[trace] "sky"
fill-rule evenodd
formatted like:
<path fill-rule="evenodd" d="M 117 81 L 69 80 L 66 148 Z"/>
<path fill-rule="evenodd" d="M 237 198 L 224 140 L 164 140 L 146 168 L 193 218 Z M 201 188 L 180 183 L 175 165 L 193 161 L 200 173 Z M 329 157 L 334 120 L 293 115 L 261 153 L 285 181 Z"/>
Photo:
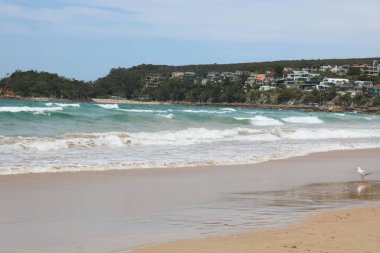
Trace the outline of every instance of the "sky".
<path fill-rule="evenodd" d="M 380 57 L 380 0 L 374 0 L 200 0 L 34 0 L 0 0 L 0 78 L 16 70 L 33 70 L 53 72 L 66 77 L 84 80 L 94 80 L 107 74 L 112 67 L 129 67 L 141 64 L 163 64 L 174 65 L 251 62 L 293 59 L 308 59 Z"/>

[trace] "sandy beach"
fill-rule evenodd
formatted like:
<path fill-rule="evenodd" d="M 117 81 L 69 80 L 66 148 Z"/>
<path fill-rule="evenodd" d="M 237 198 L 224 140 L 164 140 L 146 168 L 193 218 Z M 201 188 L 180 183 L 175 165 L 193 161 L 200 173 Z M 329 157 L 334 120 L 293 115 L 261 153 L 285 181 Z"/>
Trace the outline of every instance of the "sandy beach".
<path fill-rule="evenodd" d="M 220 166 L 189 168 L 145 169 L 90 172 L 74 172 L 9 175 L 0 177 L 0 252 L 14 253 L 33 252 L 97 252 L 102 253 L 120 252 L 149 245 L 187 239 L 206 238 L 286 227 L 308 217 L 328 210 L 353 208 L 379 203 L 380 197 L 379 182 L 380 178 L 379 149 L 318 153 L 307 156 L 250 165 Z M 352 211 L 352 221 L 358 223 L 354 229 L 344 229 L 351 226 L 332 214 L 318 216 L 300 226 L 304 229 L 296 230 L 292 227 L 282 230 L 259 233 L 256 242 L 263 241 L 260 247 L 266 247 L 263 237 L 270 246 L 274 237 L 273 249 L 294 251 L 298 249 L 309 249 L 305 241 L 297 237 L 302 233 L 315 239 L 317 252 L 331 252 L 321 230 L 319 237 L 313 237 L 315 223 L 326 228 L 326 235 L 337 238 L 328 241 L 345 244 L 333 234 L 339 230 L 343 233 L 355 233 L 364 229 L 352 243 L 357 242 L 367 235 L 374 242 L 378 243 L 377 227 L 370 219 L 366 223 L 376 226 L 360 228 L 360 215 L 378 218 L 379 208 Z M 226 237 L 196 241 L 188 241 L 164 245 L 145 250 L 179 250 L 175 252 L 198 252 L 198 246 L 209 252 L 228 243 L 232 252 L 249 252 L 252 234 L 236 237 Z M 359 181 L 360 177 L 353 171 L 358 165 L 374 172 L 365 184 Z M 355 252 L 371 252 L 378 244 L 372 246 L 366 251 L 350 251 Z M 293 230 L 292 238 L 284 236 Z M 335 214 L 345 218 L 345 212 Z M 317 241 L 323 245 L 319 247 Z"/>
<path fill-rule="evenodd" d="M 380 206 L 355 209 L 343 210 L 324 213 L 308 219 L 299 224 L 282 229 L 235 235 L 226 237 L 181 241 L 170 243 L 134 250 L 131 252 L 140 253 L 162 253 L 181 252 L 185 253 L 190 252 L 224 253 L 231 252 L 240 253 L 255 252 L 266 253 L 289 252 L 305 252 L 354 253 L 363 252 L 372 253 L 379 252 L 380 248 Z"/>

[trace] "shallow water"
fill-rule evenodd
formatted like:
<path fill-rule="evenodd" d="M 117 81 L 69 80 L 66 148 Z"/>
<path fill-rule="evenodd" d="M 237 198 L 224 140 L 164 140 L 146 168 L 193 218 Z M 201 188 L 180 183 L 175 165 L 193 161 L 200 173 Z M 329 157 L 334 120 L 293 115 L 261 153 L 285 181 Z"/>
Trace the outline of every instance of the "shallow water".
<path fill-rule="evenodd" d="M 355 181 L 351 182 L 331 183 L 316 183 L 305 185 L 287 190 L 276 191 L 250 192 L 231 193 L 221 199 L 211 203 L 190 209 L 180 217 L 167 221 L 172 226 L 180 226 L 197 230 L 196 234 L 211 235 L 220 235 L 238 232 L 277 227 L 291 224 L 300 219 L 310 214 L 327 210 L 360 206 L 373 203 L 378 203 L 380 200 L 380 181 L 374 181 L 360 182 Z"/>

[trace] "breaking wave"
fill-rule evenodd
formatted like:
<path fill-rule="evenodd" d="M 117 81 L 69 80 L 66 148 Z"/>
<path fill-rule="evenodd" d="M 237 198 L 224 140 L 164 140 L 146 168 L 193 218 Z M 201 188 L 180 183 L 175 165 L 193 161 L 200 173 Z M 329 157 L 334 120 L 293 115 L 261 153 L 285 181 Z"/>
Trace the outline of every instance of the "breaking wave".
<path fill-rule="evenodd" d="M 80 107 L 80 104 L 78 103 L 56 103 L 48 102 L 50 103 L 45 103 L 46 106 L 51 106 L 55 105 L 61 107 Z"/>
<path fill-rule="evenodd" d="M 158 114 L 158 116 L 170 119 L 174 118 L 174 115 L 172 114 L 165 114 L 167 115 L 163 114 Z"/>
<path fill-rule="evenodd" d="M 206 143 L 235 141 L 244 142 L 270 142 L 282 140 L 306 140 L 341 139 L 370 138 L 380 138 L 380 129 L 365 130 L 365 129 L 352 130 L 334 129 L 298 129 L 294 130 L 276 129 L 261 129 L 239 128 L 227 129 L 223 130 L 200 128 L 189 128 L 182 130 L 150 132 L 139 132 L 135 133 L 123 132 L 93 133 L 78 133 L 66 134 L 54 137 L 16 137 L 0 136 L 0 151 L 13 150 L 38 150 L 42 151 L 47 150 L 77 149 L 103 147 L 122 147 L 134 145 L 154 146 L 161 145 L 185 146 Z"/>
<path fill-rule="evenodd" d="M 8 107 L 0 107 L 0 112 L 10 112 L 14 113 L 21 112 L 28 112 L 39 113 L 48 112 L 61 111 L 64 109 L 61 107 L 30 107 L 26 106 L 18 107 L 10 106 Z"/>
<path fill-rule="evenodd" d="M 248 120 L 250 121 L 252 125 L 259 126 L 279 126 L 284 124 L 278 120 L 264 116 L 256 116 L 252 118 L 243 118 L 235 117 L 236 120 Z"/>
<path fill-rule="evenodd" d="M 165 113 L 169 111 L 172 111 L 170 110 L 158 110 L 142 109 L 118 109 L 121 111 L 129 112 L 144 113 Z"/>
<path fill-rule="evenodd" d="M 282 120 L 289 123 L 304 124 L 320 124 L 324 123 L 323 121 L 316 116 L 307 116 L 303 117 L 290 117 L 282 118 Z"/>
<path fill-rule="evenodd" d="M 105 109 L 119 109 L 119 105 L 117 104 L 95 104 L 98 106 Z"/>

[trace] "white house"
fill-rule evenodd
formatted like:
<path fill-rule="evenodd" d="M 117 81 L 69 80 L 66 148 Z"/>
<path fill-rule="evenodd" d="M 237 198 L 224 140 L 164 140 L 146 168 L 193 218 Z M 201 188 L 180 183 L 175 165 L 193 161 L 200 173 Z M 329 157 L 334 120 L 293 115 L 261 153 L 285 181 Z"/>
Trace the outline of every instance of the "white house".
<path fill-rule="evenodd" d="M 323 65 L 325 66 L 321 66 L 319 69 L 319 71 L 324 72 L 330 71 L 332 68 L 332 66 L 330 65 Z"/>
<path fill-rule="evenodd" d="M 322 82 L 320 83 L 321 85 L 324 84 L 332 84 L 338 86 L 342 86 L 349 83 L 349 79 L 332 78 L 324 78 Z"/>
<path fill-rule="evenodd" d="M 320 77 L 320 74 L 310 73 L 306 71 L 293 71 L 287 75 L 286 80 L 285 78 L 286 83 L 291 84 L 291 83 L 296 84 L 300 84 L 302 83 L 309 82 L 314 78 Z"/>
<path fill-rule="evenodd" d="M 172 78 L 183 78 L 185 74 L 184 72 L 172 72 Z"/>
<path fill-rule="evenodd" d="M 331 72 L 336 74 L 339 75 L 346 75 L 348 71 L 350 68 L 350 66 L 348 65 L 344 65 L 338 66 L 336 65 L 335 67 L 331 68 L 330 72 L 331 70 Z"/>

